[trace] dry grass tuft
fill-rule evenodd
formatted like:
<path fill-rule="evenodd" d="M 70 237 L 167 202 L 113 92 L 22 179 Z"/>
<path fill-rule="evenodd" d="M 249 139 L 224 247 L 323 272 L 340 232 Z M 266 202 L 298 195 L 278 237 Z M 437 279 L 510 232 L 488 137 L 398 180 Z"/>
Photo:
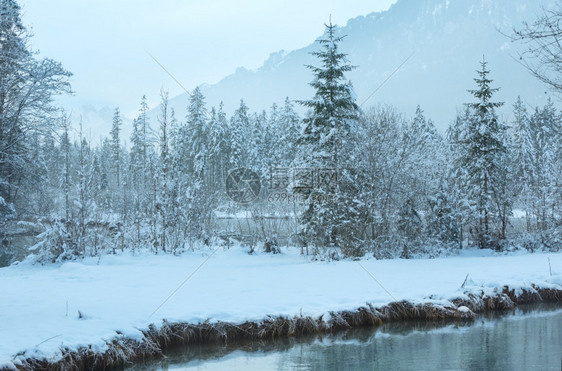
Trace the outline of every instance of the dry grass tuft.
<path fill-rule="evenodd" d="M 343 312 L 330 312 L 330 318 L 327 324 L 327 327 L 332 331 L 338 331 L 345 330 L 351 328 L 350 324 L 346 321 L 344 317 Z"/>
<path fill-rule="evenodd" d="M 487 295 L 483 297 L 485 305 L 487 311 L 498 310 L 502 310 L 513 309 L 515 306 L 515 304 L 512 300 L 506 293 L 500 293 L 495 295 Z"/>
<path fill-rule="evenodd" d="M 517 304 L 530 304 L 535 303 L 542 302 L 542 298 L 538 291 L 533 287 L 525 288 L 520 291 L 522 293 L 516 294 L 514 290 L 510 289 L 506 286 L 503 291 L 507 295 L 511 298 L 511 300 Z"/>
<path fill-rule="evenodd" d="M 485 308 L 485 303 L 483 299 L 479 296 L 469 293 L 466 298 L 457 298 L 452 300 L 452 303 L 457 307 L 464 306 L 468 308 L 475 313 L 480 313 L 484 311 L 486 307 Z"/>
<path fill-rule="evenodd" d="M 555 289 L 551 288 L 540 288 L 533 286 L 533 287 L 538 293 L 544 302 L 558 302 L 562 301 L 562 290 Z"/>

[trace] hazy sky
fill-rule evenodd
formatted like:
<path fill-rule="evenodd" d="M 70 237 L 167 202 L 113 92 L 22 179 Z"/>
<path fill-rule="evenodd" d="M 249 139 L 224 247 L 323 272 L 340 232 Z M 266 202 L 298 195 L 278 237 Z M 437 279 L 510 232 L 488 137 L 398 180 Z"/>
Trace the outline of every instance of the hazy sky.
<path fill-rule="evenodd" d="M 386 9 L 397 0 L 284 0 L 207 0 L 163 0 L 157 1 L 131 0 L 20 0 L 24 24 L 33 30 L 32 46 L 44 56 L 58 60 L 75 75 L 71 80 L 77 95 L 64 103 L 70 106 L 78 106 L 86 102 L 98 108 L 119 106 L 126 115 L 132 117 L 137 110 L 142 94 L 146 94 L 152 107 L 157 104 L 160 88 L 167 89 L 172 97 L 184 91 L 145 53 L 150 51 L 189 91 L 199 84 L 214 83 L 234 72 L 237 67 L 258 68 L 272 51 L 301 49 L 323 33 L 323 23 L 328 21 L 331 13 L 333 22 L 343 26 L 350 18 Z"/>

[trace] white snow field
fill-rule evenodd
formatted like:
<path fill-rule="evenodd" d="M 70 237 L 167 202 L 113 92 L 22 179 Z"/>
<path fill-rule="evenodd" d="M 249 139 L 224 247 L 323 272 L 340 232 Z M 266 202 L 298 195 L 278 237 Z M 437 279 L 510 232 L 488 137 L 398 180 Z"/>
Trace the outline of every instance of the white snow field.
<path fill-rule="evenodd" d="M 150 323 L 160 324 L 162 319 L 195 323 L 207 320 L 235 322 L 264 319 L 268 315 L 318 315 L 335 310 L 355 309 L 369 302 L 378 307 L 394 300 L 437 302 L 462 296 L 465 291 L 493 290 L 507 285 L 514 289 L 534 285 L 560 288 L 562 284 L 562 253 L 497 255 L 489 251 L 468 251 L 458 256 L 434 259 L 341 261 L 337 262 L 311 262 L 299 255 L 297 250 L 285 249 L 281 255 L 260 254 L 250 255 L 241 247 L 226 250 L 186 253 L 180 256 L 144 254 L 140 255 L 108 255 L 60 265 L 40 266 L 25 262 L 0 269 L 0 367 L 13 367 L 19 357 L 58 358 L 62 346 L 72 349 L 89 345 L 103 351 L 106 347 L 105 342 L 115 336 L 117 330 L 132 338 L 141 338 L 140 329 L 146 329 Z M 463 290 L 461 286 L 468 273 L 469 277 Z M 175 294 L 165 301 L 176 288 Z M 191 275 L 184 285 L 178 287 Z M 16 355 L 25 350 L 25 355 Z M 376 281 L 383 285 L 387 292 Z"/>

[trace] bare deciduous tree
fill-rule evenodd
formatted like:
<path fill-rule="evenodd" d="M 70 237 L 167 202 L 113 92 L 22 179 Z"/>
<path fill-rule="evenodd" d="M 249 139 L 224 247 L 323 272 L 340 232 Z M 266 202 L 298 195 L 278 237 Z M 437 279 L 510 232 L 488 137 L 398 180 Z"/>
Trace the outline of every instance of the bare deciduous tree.
<path fill-rule="evenodd" d="M 559 1 L 555 9 L 543 9 L 542 13 L 532 23 L 524 22 L 520 28 L 515 28 L 512 34 L 507 36 L 513 41 L 521 43 L 525 45 L 525 49 L 519 53 L 519 61 L 535 77 L 549 86 L 553 91 L 562 92 L 562 2 Z"/>

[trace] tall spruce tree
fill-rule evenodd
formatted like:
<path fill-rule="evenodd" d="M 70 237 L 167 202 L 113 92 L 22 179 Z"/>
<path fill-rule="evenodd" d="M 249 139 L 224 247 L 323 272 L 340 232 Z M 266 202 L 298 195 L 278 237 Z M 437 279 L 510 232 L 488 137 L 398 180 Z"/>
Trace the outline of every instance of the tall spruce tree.
<path fill-rule="evenodd" d="M 252 134 L 249 109 L 243 99 L 241 99 L 239 107 L 235 111 L 230 120 L 230 124 L 229 128 L 230 134 L 230 168 L 241 167 L 251 167 L 254 165 L 250 163 L 251 152 L 253 145 L 250 140 Z M 246 146 L 251 144 L 251 147 Z"/>
<path fill-rule="evenodd" d="M 326 27 L 325 36 L 319 40 L 321 50 L 310 53 L 322 63 L 320 67 L 308 65 L 315 79 L 309 84 L 316 90 L 313 99 L 298 102 L 309 109 L 307 116 L 303 121 L 302 133 L 297 142 L 300 148 L 299 158 L 294 162 L 295 171 L 302 171 L 306 184 L 294 184 L 294 190 L 305 196 L 307 204 L 306 210 L 301 216 L 301 236 L 303 244 L 323 248 L 327 248 L 331 257 L 336 257 L 340 251 L 345 255 L 357 255 L 356 234 L 354 230 L 360 219 L 360 208 L 354 196 L 357 191 L 354 177 L 353 150 L 354 136 L 360 109 L 355 102 L 353 87 L 344 74 L 356 68 L 347 63 L 346 54 L 339 51 L 338 47 L 344 38 L 337 35 L 337 27 L 330 22 Z"/>
<path fill-rule="evenodd" d="M 278 140 L 275 151 L 279 160 L 277 166 L 285 166 L 289 164 L 294 160 L 295 154 L 293 149 L 299 134 L 299 127 L 301 120 L 299 116 L 295 111 L 292 102 L 286 96 L 283 106 L 279 108 L 278 117 L 278 134 L 279 132 Z"/>
<path fill-rule="evenodd" d="M 160 223 L 159 246 L 161 246 L 163 252 L 166 252 L 167 242 L 169 238 L 168 231 L 175 221 L 172 217 L 173 211 L 173 186 L 171 169 L 169 137 L 170 123 L 168 92 L 161 91 L 161 112 L 158 118 L 160 125 L 159 145 L 160 153 L 157 172 L 158 178 L 158 189 L 156 197 L 156 208 L 160 215 Z"/>
<path fill-rule="evenodd" d="M 500 89 L 491 87 L 492 80 L 488 77 L 489 71 L 484 57 L 478 75 L 474 80 L 478 89 L 468 90 L 478 101 L 466 105 L 467 109 L 462 120 L 462 127 L 458 144 L 461 148 L 457 160 L 457 166 L 465 170 L 463 182 L 464 188 L 463 192 L 469 207 L 469 223 L 474 240 L 480 248 L 497 247 L 498 240 L 505 238 L 505 233 L 508 217 L 511 212 L 512 200 L 508 191 L 509 176 L 507 159 L 508 149 L 506 143 L 506 126 L 499 121 L 495 110 L 504 103 L 492 101 L 493 94 Z"/>
<path fill-rule="evenodd" d="M 115 108 L 112 124 L 112 128 L 110 132 L 111 140 L 111 147 L 113 166 L 117 188 L 121 187 L 120 186 L 120 174 L 121 152 L 120 133 L 121 129 L 122 121 L 120 114 L 119 108 Z"/>
<path fill-rule="evenodd" d="M 205 239 L 210 235 L 209 226 L 209 221 L 212 212 L 210 208 L 211 198 L 213 191 L 209 184 L 209 130 L 208 125 L 209 119 L 204 97 L 199 87 L 195 88 L 190 97 L 188 107 L 186 131 L 186 141 L 188 148 L 187 163 L 188 161 L 188 187 L 189 191 L 186 198 L 187 202 L 185 206 L 188 211 L 189 223 L 189 236 L 191 242 L 193 238 L 201 240 Z"/>
<path fill-rule="evenodd" d="M 223 109 L 223 103 L 221 102 L 218 109 L 212 108 L 210 113 L 209 124 L 209 162 L 210 186 L 216 190 L 224 188 L 223 182 L 229 169 L 230 149 L 230 142 L 228 136 L 228 121 Z M 223 194 L 223 192 L 219 192 L 218 194 Z"/>
<path fill-rule="evenodd" d="M 206 174 L 204 174 L 208 157 L 208 113 L 205 104 L 205 99 L 199 87 L 195 87 L 190 97 L 187 109 L 188 113 L 186 118 L 187 126 L 186 138 L 185 139 L 188 145 L 187 156 L 189 171 L 195 178 L 202 180 Z"/>
<path fill-rule="evenodd" d="M 155 238 L 154 227 L 155 216 L 158 215 L 154 211 L 156 191 L 154 186 L 155 162 L 155 155 L 150 134 L 151 130 L 148 119 L 148 105 L 146 99 L 143 95 L 139 111 L 139 116 L 133 120 L 133 131 L 130 138 L 131 144 L 129 166 L 129 186 L 132 192 L 131 197 L 132 208 L 130 217 L 134 219 L 134 228 L 136 237 L 135 242 L 136 246 L 147 245 L 149 238 Z M 147 229 L 143 228 L 144 224 L 152 224 L 152 233 L 151 237 L 146 234 Z"/>

